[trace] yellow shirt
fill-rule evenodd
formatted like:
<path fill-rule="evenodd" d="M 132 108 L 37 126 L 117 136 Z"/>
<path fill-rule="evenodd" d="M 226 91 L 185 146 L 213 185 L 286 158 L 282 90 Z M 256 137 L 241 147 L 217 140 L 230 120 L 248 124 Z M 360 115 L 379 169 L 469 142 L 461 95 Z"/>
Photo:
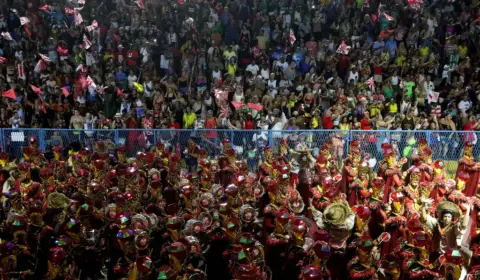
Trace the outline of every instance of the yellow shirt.
<path fill-rule="evenodd" d="M 403 55 L 401 55 L 397 57 L 396 62 L 397 66 L 402 67 L 405 61 L 406 61 L 406 57 Z"/>
<path fill-rule="evenodd" d="M 397 103 L 393 102 L 389 103 L 387 103 L 388 109 L 389 109 L 389 113 L 396 113 L 398 112 L 398 108 Z"/>
<path fill-rule="evenodd" d="M 381 113 L 381 106 L 379 105 L 372 105 L 370 108 L 370 116 L 373 117 L 377 116 L 377 114 Z"/>
<path fill-rule="evenodd" d="M 350 130 L 350 126 L 347 122 L 347 124 L 340 123 L 339 126 L 340 130 Z"/>
<path fill-rule="evenodd" d="M 381 59 L 382 63 L 388 63 L 390 59 L 390 56 L 388 52 L 382 52 L 381 55 Z"/>
<path fill-rule="evenodd" d="M 193 113 L 184 113 L 183 118 L 184 128 L 193 128 L 196 119 L 196 115 Z"/>
<path fill-rule="evenodd" d="M 230 64 L 227 66 L 227 70 L 228 74 L 232 76 L 233 77 L 235 77 L 235 73 L 236 73 L 237 66 L 233 64 Z"/>
<path fill-rule="evenodd" d="M 463 46 L 459 45 L 458 48 L 458 54 L 460 58 L 462 58 L 466 57 L 468 49 L 467 46 Z"/>
<path fill-rule="evenodd" d="M 223 54 L 223 56 L 227 59 L 229 59 L 235 56 L 236 56 L 235 50 L 234 52 L 233 50 L 231 51 L 225 50 Z"/>
<path fill-rule="evenodd" d="M 420 48 L 420 54 L 423 58 L 424 57 L 428 54 L 429 49 L 430 48 L 426 46 L 422 48 Z"/>

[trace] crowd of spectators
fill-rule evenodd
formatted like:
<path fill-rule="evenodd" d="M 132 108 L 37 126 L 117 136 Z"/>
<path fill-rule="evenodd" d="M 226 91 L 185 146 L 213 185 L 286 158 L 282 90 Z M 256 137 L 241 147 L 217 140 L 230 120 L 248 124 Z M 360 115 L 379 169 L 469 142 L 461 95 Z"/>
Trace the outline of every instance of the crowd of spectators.
<path fill-rule="evenodd" d="M 201 0 L 183 1 L 76 0 L 70 1 L 4 1 L 0 16 L 0 93 L 0 128 L 57 128 L 89 129 L 132 128 L 283 129 L 287 130 L 306 129 L 475 130 L 479 128 L 480 100 L 479 46 L 480 22 L 478 1 L 424 1 L 418 0 L 400 1 L 258 0 L 210 1 Z"/>

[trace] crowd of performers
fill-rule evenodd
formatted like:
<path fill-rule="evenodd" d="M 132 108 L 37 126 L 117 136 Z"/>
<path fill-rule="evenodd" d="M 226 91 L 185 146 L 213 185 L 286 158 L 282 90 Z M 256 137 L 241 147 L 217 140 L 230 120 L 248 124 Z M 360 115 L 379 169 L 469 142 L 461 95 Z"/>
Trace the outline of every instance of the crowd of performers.
<path fill-rule="evenodd" d="M 60 147 L 54 147 L 52 156 L 46 157 L 38 147 L 37 139 L 31 138 L 22 160 L 10 161 L 4 153 L 0 155 L 2 191 L 0 270 L 0 279 L 177 279 L 234 279 L 238 280 L 297 279 L 480 279 L 480 222 L 480 200 L 477 196 L 480 168 L 472 156 L 472 144 L 467 142 L 454 179 L 446 180 L 442 160 L 432 161 L 432 153 L 425 141 L 419 141 L 417 152 L 408 168 L 388 143 L 382 145 L 384 157 L 375 173 L 368 165 L 357 141 L 351 141 L 350 152 L 340 167 L 330 154 L 331 144 L 328 140 L 315 158 L 307 148 L 292 151 L 283 139 L 275 154 L 270 146 L 264 149 L 264 159 L 255 174 L 249 172 L 245 161 L 239 160 L 228 140 L 222 140 L 222 154 L 213 158 L 191 138 L 184 153 L 169 151 L 160 143 L 133 158 L 127 158 L 127 148 L 119 146 L 112 151 L 100 140 L 93 150 L 79 148 L 67 151 Z"/>

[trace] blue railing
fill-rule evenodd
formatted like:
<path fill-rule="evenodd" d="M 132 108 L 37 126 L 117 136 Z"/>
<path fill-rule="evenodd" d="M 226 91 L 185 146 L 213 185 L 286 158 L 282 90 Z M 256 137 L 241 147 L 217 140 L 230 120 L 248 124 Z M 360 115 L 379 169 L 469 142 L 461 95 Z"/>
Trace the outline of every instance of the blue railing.
<path fill-rule="evenodd" d="M 355 139 L 359 141 L 362 152 L 370 158 L 373 165 L 383 158 L 381 144 L 387 142 L 392 143 L 399 155 L 408 156 L 417 145 L 409 145 L 425 138 L 433 152 L 433 160 L 441 159 L 445 161 L 448 175 L 456 170 L 456 165 L 463 152 L 463 145 L 466 140 L 475 142 L 474 153 L 476 159 L 480 151 L 480 145 L 477 140 L 480 136 L 479 132 L 465 131 L 375 131 L 353 130 L 348 131 L 330 130 L 290 130 L 286 131 L 258 130 L 146 130 L 137 129 L 133 130 L 80 130 L 58 129 L 0 129 L 0 144 L 3 150 L 13 157 L 22 157 L 22 147 L 28 146 L 29 136 L 36 136 L 41 149 L 46 152 L 56 145 L 67 147 L 75 143 L 81 146 L 93 149 L 96 141 L 102 140 L 110 144 L 112 148 L 119 145 L 126 145 L 130 157 L 139 151 L 143 151 L 161 141 L 172 150 L 179 150 L 183 151 L 190 137 L 194 137 L 201 146 L 207 149 L 211 157 L 221 153 L 221 139 L 229 139 L 239 156 L 246 158 L 254 152 L 261 160 L 263 147 L 268 145 L 277 151 L 281 139 L 286 139 L 292 149 L 298 146 L 305 145 L 310 148 L 313 155 L 317 154 L 326 141 L 332 139 L 335 145 L 331 152 L 339 161 L 347 155 L 350 142 Z"/>

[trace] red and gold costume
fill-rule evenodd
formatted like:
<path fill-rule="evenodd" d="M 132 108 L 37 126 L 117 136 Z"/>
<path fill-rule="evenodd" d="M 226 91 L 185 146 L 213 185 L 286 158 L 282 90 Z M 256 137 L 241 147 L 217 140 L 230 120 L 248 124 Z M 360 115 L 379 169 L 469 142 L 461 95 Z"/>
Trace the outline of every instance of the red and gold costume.
<path fill-rule="evenodd" d="M 456 175 L 456 179 L 458 179 L 460 172 L 464 172 L 468 173 L 469 177 L 468 181 L 466 182 L 465 186 L 462 191 L 464 192 L 466 196 L 475 196 L 477 192 L 480 181 L 480 165 L 474 161 L 473 154 L 473 144 L 470 142 L 466 142 L 465 144 L 463 157 L 459 161 Z"/>

